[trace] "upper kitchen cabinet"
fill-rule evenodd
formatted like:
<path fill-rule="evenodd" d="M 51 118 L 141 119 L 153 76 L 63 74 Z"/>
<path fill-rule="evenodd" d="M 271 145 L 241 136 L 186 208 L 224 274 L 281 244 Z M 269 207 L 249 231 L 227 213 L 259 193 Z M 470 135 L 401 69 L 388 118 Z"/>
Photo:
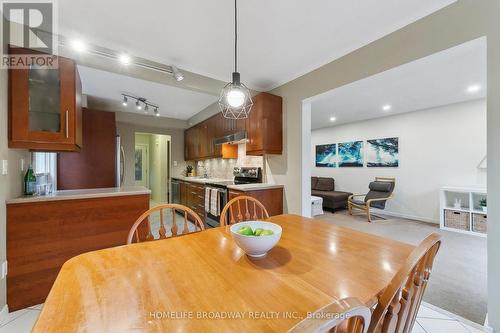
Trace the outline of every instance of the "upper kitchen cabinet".
<path fill-rule="evenodd" d="M 57 57 L 58 63 L 58 69 L 50 69 L 46 67 L 34 65 L 27 69 L 9 69 L 9 148 L 21 148 L 40 151 L 79 151 L 82 145 L 82 130 L 81 83 L 78 71 L 74 61 L 63 57 Z M 31 51 L 25 49 L 13 48 L 10 53 L 26 53 Z"/>
<path fill-rule="evenodd" d="M 252 155 L 261 156 L 265 154 L 282 154 L 283 146 L 282 110 L 282 97 L 266 93 L 258 93 L 253 99 L 254 103 L 249 116 L 246 122 L 247 139 L 246 150 L 247 155 Z"/>
<path fill-rule="evenodd" d="M 266 93 L 260 93 L 253 98 L 254 103 L 248 119 L 226 119 L 219 113 L 190 128 L 185 131 L 185 160 L 200 160 L 210 158 L 237 158 L 237 145 L 227 143 L 220 145 L 215 145 L 214 140 L 228 135 L 246 131 L 247 142 L 246 147 L 246 153 L 249 155 L 261 156 L 265 154 L 282 154 L 283 145 L 282 114 L 282 97 Z"/>

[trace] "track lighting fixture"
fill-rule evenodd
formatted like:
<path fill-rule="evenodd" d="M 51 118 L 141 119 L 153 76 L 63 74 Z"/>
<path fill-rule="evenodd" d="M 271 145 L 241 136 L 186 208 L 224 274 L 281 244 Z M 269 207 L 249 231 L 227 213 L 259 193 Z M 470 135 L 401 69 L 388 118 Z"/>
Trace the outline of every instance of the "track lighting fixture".
<path fill-rule="evenodd" d="M 178 81 L 178 82 L 183 80 L 184 78 L 184 76 L 175 65 L 171 65 L 172 73 L 175 80 Z"/>
<path fill-rule="evenodd" d="M 135 96 L 128 94 L 122 93 L 123 100 L 122 105 L 126 107 L 128 104 L 128 99 L 135 100 L 135 106 L 137 110 L 144 110 L 144 113 L 147 114 L 149 113 L 149 109 L 152 108 L 154 111 L 155 115 L 159 117 L 160 115 L 158 110 L 159 106 L 153 103 L 149 102 L 146 98 L 142 97 Z"/>

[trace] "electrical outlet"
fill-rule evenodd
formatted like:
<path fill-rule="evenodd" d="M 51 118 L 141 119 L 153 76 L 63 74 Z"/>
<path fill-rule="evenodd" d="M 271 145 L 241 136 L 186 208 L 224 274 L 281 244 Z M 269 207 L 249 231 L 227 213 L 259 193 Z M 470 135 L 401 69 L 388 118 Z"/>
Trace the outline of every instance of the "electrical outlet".
<path fill-rule="evenodd" d="M 3 175 L 7 175 L 8 173 L 8 160 L 2 160 L 1 173 Z"/>
<path fill-rule="evenodd" d="M 178 166 L 178 162 L 177 161 L 173 161 L 173 166 L 176 167 Z"/>
<path fill-rule="evenodd" d="M 6 261 L 5 260 L 2 264 L 1 269 L 1 279 L 7 278 L 6 277 L 8 273 L 8 262 Z"/>

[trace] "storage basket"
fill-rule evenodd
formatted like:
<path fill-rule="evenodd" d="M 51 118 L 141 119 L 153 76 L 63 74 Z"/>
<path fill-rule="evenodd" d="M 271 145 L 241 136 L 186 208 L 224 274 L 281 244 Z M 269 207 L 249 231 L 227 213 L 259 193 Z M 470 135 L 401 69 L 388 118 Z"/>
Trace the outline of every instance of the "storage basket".
<path fill-rule="evenodd" d="M 487 232 L 487 215 L 483 214 L 474 213 L 473 216 L 473 230 L 474 232 L 485 233 Z"/>
<path fill-rule="evenodd" d="M 447 227 L 461 230 L 470 231 L 470 213 L 468 212 L 457 211 L 451 210 L 445 210 L 444 224 L 446 228 Z"/>

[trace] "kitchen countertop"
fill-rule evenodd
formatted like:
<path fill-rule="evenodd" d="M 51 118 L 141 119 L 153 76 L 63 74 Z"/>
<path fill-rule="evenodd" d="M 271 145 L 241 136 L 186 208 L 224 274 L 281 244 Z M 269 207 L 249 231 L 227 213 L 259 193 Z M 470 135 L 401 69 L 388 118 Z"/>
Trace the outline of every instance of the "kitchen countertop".
<path fill-rule="evenodd" d="M 227 185 L 227 188 L 230 189 L 242 191 L 252 191 L 270 189 L 279 188 L 283 188 L 283 185 L 266 183 L 257 183 L 253 184 L 243 184 Z M 195 177 L 173 177 L 171 178 L 183 181 L 203 184 L 210 183 L 228 181 L 233 181 L 233 179 L 208 178 Z"/>
<path fill-rule="evenodd" d="M 94 198 L 105 197 L 134 195 L 151 194 L 150 190 L 141 186 L 124 186 L 122 187 L 90 189 L 72 190 L 67 190 L 55 191 L 52 195 L 42 196 L 23 196 L 5 201 L 8 204 L 27 203 L 34 202 L 52 201 L 63 200 L 70 200 Z"/>
<path fill-rule="evenodd" d="M 241 191 L 253 191 L 271 189 L 279 188 L 283 188 L 285 186 L 277 184 L 261 183 L 257 183 L 255 184 L 247 184 L 227 185 L 228 189 L 231 189 Z"/>
<path fill-rule="evenodd" d="M 213 178 L 192 177 L 185 177 L 179 176 L 181 177 L 172 177 L 172 179 L 175 179 L 183 181 L 198 183 L 203 184 L 207 183 L 222 182 L 229 181 L 233 181 L 233 179 Z"/>

